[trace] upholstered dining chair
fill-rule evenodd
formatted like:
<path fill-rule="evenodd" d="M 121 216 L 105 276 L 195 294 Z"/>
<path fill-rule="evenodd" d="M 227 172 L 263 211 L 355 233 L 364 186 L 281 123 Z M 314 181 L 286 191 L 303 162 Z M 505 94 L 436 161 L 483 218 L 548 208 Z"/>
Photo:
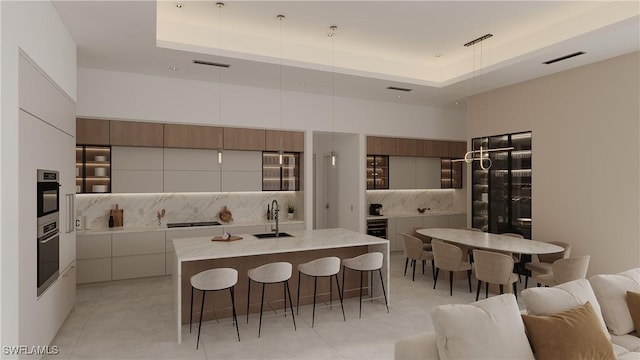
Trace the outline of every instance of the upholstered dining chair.
<path fill-rule="evenodd" d="M 489 284 L 498 284 L 500 289 L 500 294 L 504 294 L 504 285 L 512 284 L 514 294 L 517 300 L 517 276 L 513 272 L 514 261 L 512 256 L 506 254 L 490 251 L 473 249 L 475 271 L 475 275 L 478 280 L 476 298 L 476 302 L 478 300 L 482 282 L 485 282 L 485 298 L 488 297 Z"/>
<path fill-rule="evenodd" d="M 431 244 L 432 238 L 429 236 L 424 235 L 417 232 L 417 230 L 423 229 L 423 227 L 419 227 L 415 226 L 410 228 L 409 234 L 412 236 L 417 238 L 421 240 L 423 244 L 423 250 L 429 251 L 433 250 Z"/>
<path fill-rule="evenodd" d="M 514 269 L 517 270 L 518 276 L 519 281 L 521 282 L 521 275 L 520 273 L 523 268 L 523 264 L 521 261 L 522 256 L 518 253 L 513 253 L 510 255 L 512 255 L 514 263 Z M 524 236 L 520 234 L 516 233 L 503 233 L 499 235 L 501 235 L 522 239 L 524 239 Z"/>
<path fill-rule="evenodd" d="M 436 269 L 434 280 L 434 289 L 436 288 L 437 280 L 440 268 L 446 271 L 449 271 L 450 294 L 452 297 L 453 277 L 453 273 L 460 271 L 467 271 L 470 292 L 472 292 L 471 279 L 471 266 L 460 247 L 449 243 L 446 243 L 438 239 L 433 239 L 432 243 L 435 267 Z"/>
<path fill-rule="evenodd" d="M 402 233 L 403 246 L 405 257 L 405 261 L 404 276 L 406 276 L 407 268 L 410 259 L 411 261 L 411 265 L 413 269 L 412 280 L 415 281 L 415 272 L 418 260 L 422 262 L 422 272 L 425 273 L 425 264 L 427 260 L 431 260 L 432 266 L 432 275 L 435 274 L 435 265 L 433 252 L 424 250 L 422 240 L 406 233 Z"/>
<path fill-rule="evenodd" d="M 564 248 L 564 251 L 559 252 L 555 253 L 532 255 L 533 261 L 525 264 L 525 269 L 533 273 L 544 274 L 551 273 L 551 268 L 554 261 L 561 259 L 570 257 L 571 245 L 565 242 L 557 241 L 549 241 L 548 243 L 556 245 Z M 529 287 L 528 286 L 528 282 L 529 276 L 527 276 L 525 280 L 525 288 Z"/>
<path fill-rule="evenodd" d="M 545 286 L 554 286 L 571 281 L 585 278 L 587 272 L 590 259 L 589 255 L 585 256 L 561 259 L 555 261 L 552 265 L 552 269 L 551 273 L 543 274 L 539 275 L 534 278 L 538 286 L 544 285 Z"/>

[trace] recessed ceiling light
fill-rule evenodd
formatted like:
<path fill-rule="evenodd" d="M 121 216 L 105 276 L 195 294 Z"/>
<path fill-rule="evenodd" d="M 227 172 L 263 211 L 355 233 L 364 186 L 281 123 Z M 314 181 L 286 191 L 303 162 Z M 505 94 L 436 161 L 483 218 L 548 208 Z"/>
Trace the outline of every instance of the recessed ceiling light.
<path fill-rule="evenodd" d="M 178 70 L 177 67 L 170 67 L 169 69 L 173 71 L 177 71 Z"/>
<path fill-rule="evenodd" d="M 437 53 L 435 55 L 436 58 L 440 58 L 442 55 L 443 54 Z"/>
<path fill-rule="evenodd" d="M 180 9 L 183 8 L 183 4 L 179 3 L 178 4 L 177 2 L 176 7 Z"/>
<path fill-rule="evenodd" d="M 303 81 L 302 80 L 299 84 L 300 87 L 305 87 L 306 85 L 307 84 Z"/>
<path fill-rule="evenodd" d="M 455 105 L 459 105 L 460 104 L 457 100 L 455 103 Z"/>

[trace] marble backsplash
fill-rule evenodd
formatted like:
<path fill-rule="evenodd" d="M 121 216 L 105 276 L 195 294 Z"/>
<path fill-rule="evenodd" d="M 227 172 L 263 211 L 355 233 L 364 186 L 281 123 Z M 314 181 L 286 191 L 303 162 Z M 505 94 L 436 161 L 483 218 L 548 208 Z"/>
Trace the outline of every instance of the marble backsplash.
<path fill-rule="evenodd" d="M 226 192 L 204 193 L 162 193 L 140 194 L 80 194 L 76 196 L 76 217 L 81 219 L 82 229 L 99 229 L 108 227 L 109 210 L 115 208 L 116 204 L 123 210 L 123 226 L 137 228 L 153 227 L 158 225 L 157 212 L 165 208 L 165 215 L 162 220 L 162 224 L 178 222 L 205 221 L 219 220 L 218 213 L 223 206 L 227 206 L 231 212 L 235 223 L 253 223 L 265 221 L 267 208 L 275 198 L 278 202 L 282 218 L 286 218 L 287 205 L 291 204 L 296 207 L 296 219 L 302 219 L 303 192 L 279 192 Z"/>
<path fill-rule="evenodd" d="M 367 211 L 371 203 L 375 203 L 382 204 L 381 214 L 387 216 L 400 216 L 405 215 L 418 214 L 417 208 L 427 208 L 429 212 L 447 212 L 454 211 L 454 190 L 450 189 L 431 189 L 423 190 L 377 190 L 367 191 L 366 197 L 367 201 Z"/>

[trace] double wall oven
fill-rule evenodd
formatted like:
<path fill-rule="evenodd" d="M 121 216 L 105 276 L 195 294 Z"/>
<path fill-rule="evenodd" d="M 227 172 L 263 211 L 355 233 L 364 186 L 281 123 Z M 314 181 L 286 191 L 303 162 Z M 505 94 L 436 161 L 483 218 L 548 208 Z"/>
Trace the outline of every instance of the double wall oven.
<path fill-rule="evenodd" d="M 59 171 L 37 169 L 37 295 L 39 296 L 59 277 L 59 248 L 60 244 L 59 229 L 60 193 Z"/>

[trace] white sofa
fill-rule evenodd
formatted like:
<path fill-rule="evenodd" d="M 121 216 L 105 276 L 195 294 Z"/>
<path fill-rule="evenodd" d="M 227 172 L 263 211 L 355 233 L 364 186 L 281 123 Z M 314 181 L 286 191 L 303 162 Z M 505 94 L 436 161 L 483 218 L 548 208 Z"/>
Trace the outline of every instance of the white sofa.
<path fill-rule="evenodd" d="M 495 332 L 507 327 L 509 339 L 504 339 L 504 344 L 522 343 L 522 337 L 526 337 L 520 313 L 514 315 L 513 304 L 517 304 L 512 294 L 505 294 L 467 305 L 444 305 L 436 308 L 432 314 L 435 331 L 401 339 L 396 342 L 394 356 L 395 360 L 406 359 L 500 358 L 532 358 L 531 348 L 528 343 L 520 346 L 526 351 L 512 357 L 513 353 L 497 352 L 493 350 L 502 347 Z M 627 290 L 640 292 L 640 268 L 617 274 L 592 276 L 589 280 L 578 280 L 551 288 L 531 288 L 523 291 L 522 296 L 527 308 L 523 313 L 534 315 L 550 315 L 585 303 L 589 301 L 611 343 L 616 357 L 625 360 L 640 360 L 640 330 L 634 332 L 633 323 L 625 298 Z M 477 324 L 484 321 L 482 317 L 474 317 L 474 305 L 485 310 L 485 319 L 490 319 L 495 329 Z M 499 309 L 499 316 L 509 313 L 503 320 L 497 319 L 495 309 Z M 481 352 L 490 351 L 476 356 L 475 347 L 479 347 Z M 482 333 L 492 334 L 483 339 Z M 488 303 L 493 304 L 493 313 Z"/>

